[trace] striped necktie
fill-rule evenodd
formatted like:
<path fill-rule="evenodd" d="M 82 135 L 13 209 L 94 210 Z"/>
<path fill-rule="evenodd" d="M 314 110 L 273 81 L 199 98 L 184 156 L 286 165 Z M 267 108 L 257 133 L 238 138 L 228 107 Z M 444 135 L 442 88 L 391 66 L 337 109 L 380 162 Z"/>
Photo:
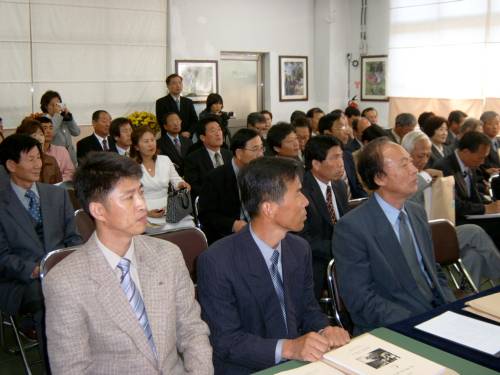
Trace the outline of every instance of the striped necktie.
<path fill-rule="evenodd" d="M 108 143 L 106 138 L 105 137 L 102 141 L 103 152 L 104 151 L 109 151 L 109 148 Z"/>
<path fill-rule="evenodd" d="M 130 275 L 130 259 L 122 258 L 117 266 L 121 270 L 122 274 L 120 281 L 122 288 L 133 311 L 143 329 L 149 344 L 154 354 L 155 358 L 158 358 L 156 347 L 154 342 L 151 328 L 149 323 L 145 306 L 140 293 Z"/>
<path fill-rule="evenodd" d="M 333 224 L 334 224 L 338 221 L 337 220 L 333 204 L 333 198 L 332 189 L 328 184 L 326 192 L 326 198 L 327 206 L 330 216 L 332 223 Z"/>
<path fill-rule="evenodd" d="M 221 154 L 218 152 L 217 151 L 214 155 L 215 163 L 215 167 L 218 167 L 223 165 L 224 163 Z"/>
<path fill-rule="evenodd" d="M 286 330 L 288 333 L 286 314 L 284 296 L 283 282 L 279 273 L 278 267 L 278 263 L 280 254 L 278 250 L 274 250 L 274 251 L 271 257 L 271 277 L 276 293 L 278 297 Z"/>

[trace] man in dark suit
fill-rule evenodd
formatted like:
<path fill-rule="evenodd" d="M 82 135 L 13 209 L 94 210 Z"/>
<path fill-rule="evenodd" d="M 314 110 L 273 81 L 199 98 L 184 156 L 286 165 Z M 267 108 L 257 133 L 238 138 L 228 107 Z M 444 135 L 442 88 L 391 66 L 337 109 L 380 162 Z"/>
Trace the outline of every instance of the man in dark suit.
<path fill-rule="evenodd" d="M 223 143 L 223 134 L 221 125 L 217 116 L 207 116 L 199 121 L 198 128 L 198 133 L 203 146 L 195 151 L 191 152 L 185 157 L 184 164 L 184 175 L 185 179 L 191 186 L 191 193 L 193 200 L 200 195 L 201 188 L 208 173 L 216 167 L 230 163 L 232 157 L 230 151 L 221 147 Z"/>
<path fill-rule="evenodd" d="M 306 171 L 304 178 L 302 191 L 308 200 L 307 215 L 303 231 L 299 233 L 310 244 L 312 251 L 314 285 L 315 295 L 319 299 L 326 280 L 326 271 L 328 264 L 332 257 L 332 239 L 335 224 L 348 210 L 348 201 L 345 186 L 341 180 L 344 171 L 342 153 L 342 145 L 336 138 L 321 135 L 311 139 L 307 144 L 305 150 L 305 163 Z"/>
<path fill-rule="evenodd" d="M 103 151 L 118 152 L 113 137 L 110 136 L 111 117 L 107 111 L 103 110 L 97 110 L 92 115 L 92 125 L 94 129 L 94 133 L 84 138 L 77 142 L 77 159 L 80 160 L 84 158 L 90 151 Z"/>
<path fill-rule="evenodd" d="M 16 134 L 7 137 L 0 146 L 0 161 L 9 174 L 9 182 L 5 184 L 0 194 L 0 265 L 0 310 L 11 314 L 22 313 L 33 313 L 33 321 L 23 320 L 23 328 L 27 331 L 31 331 L 35 328 L 39 340 L 41 354 L 45 352 L 43 324 L 43 299 L 39 277 L 40 273 L 40 261 L 47 253 L 53 250 L 81 243 L 81 239 L 75 228 L 73 209 L 67 192 L 62 188 L 38 182 L 42 165 L 40 156 L 42 152 L 40 144 L 34 139 L 25 135 Z"/>
<path fill-rule="evenodd" d="M 162 155 L 168 156 L 175 166 L 180 176 L 184 176 L 184 159 L 187 154 L 189 149 L 192 145 L 191 139 L 181 136 L 180 136 L 182 120 L 176 112 L 170 112 L 165 115 L 165 120 L 162 126 L 164 131 L 161 137 L 157 142 L 157 147 Z"/>
<path fill-rule="evenodd" d="M 354 332 L 358 333 L 403 320 L 454 300 L 452 292 L 448 289 L 446 278 L 435 262 L 431 236 L 424 208 L 406 200 L 417 191 L 417 170 L 414 166 L 408 153 L 400 146 L 383 137 L 374 140 L 362 149 L 358 164 L 361 177 L 366 186 L 374 192 L 367 202 L 342 217 L 336 225 L 333 241 L 333 253 L 336 263 L 340 293 L 355 326 Z"/>
<path fill-rule="evenodd" d="M 417 124 L 417 120 L 416 120 L 415 116 L 410 113 L 401 113 L 397 115 L 395 120 L 395 124 L 394 128 L 385 130 L 386 134 L 390 140 L 401 145 L 401 141 L 406 134 L 414 130 Z"/>
<path fill-rule="evenodd" d="M 460 132 L 460 129 L 467 117 L 467 114 L 462 111 L 458 110 L 454 110 L 449 113 L 447 125 L 448 127 L 448 132 L 446 141 L 445 145 L 452 147 L 454 147 L 456 142 L 458 141 L 458 137 Z"/>
<path fill-rule="evenodd" d="M 231 162 L 224 165 L 213 170 L 207 175 L 200 193 L 199 200 L 199 218 L 209 243 L 210 244 L 223 237 L 238 232 L 245 227 L 249 219 L 241 205 L 239 189 L 237 181 L 237 176 L 240 170 L 251 161 L 259 157 L 263 156 L 264 149 L 261 137 L 254 129 L 241 129 L 232 136 L 231 145 L 231 149 L 233 156 Z"/>
<path fill-rule="evenodd" d="M 354 119 L 351 124 L 353 132 L 354 137 L 350 139 L 346 145 L 346 149 L 352 153 L 362 148 L 363 144 L 362 139 L 362 135 L 364 130 L 371 126 L 371 123 L 364 117 L 359 117 Z"/>
<path fill-rule="evenodd" d="M 343 158 L 345 174 L 343 175 L 342 180 L 346 187 L 348 199 L 354 199 L 367 197 L 367 195 L 358 179 L 354 160 L 351 152 L 344 148 Z M 342 142 L 343 147 L 346 146 L 349 139 L 349 135 L 347 125 L 340 114 L 330 113 L 319 120 L 319 134 L 330 135 Z"/>
<path fill-rule="evenodd" d="M 481 168 L 484 173 L 484 178 L 489 178 L 490 175 L 498 173 L 500 170 L 500 159 L 499 155 L 500 145 L 500 140 L 498 137 L 498 133 L 500 129 L 500 116 L 496 112 L 492 111 L 486 111 L 481 115 L 480 119 L 483 123 L 483 129 L 484 133 L 490 140 L 491 145 L 489 153 L 486 158 L 486 159 Z"/>
<path fill-rule="evenodd" d="M 303 170 L 298 161 L 289 158 L 263 157 L 250 162 L 240 173 L 238 178 L 240 185 L 242 202 L 251 219 L 250 224 L 239 232 L 219 240 L 200 256 L 198 262 L 198 294 L 202 310 L 202 317 L 209 325 L 211 332 L 210 340 L 214 350 L 214 368 L 216 374 L 248 374 L 274 365 L 286 359 L 313 361 L 321 358 L 329 348 L 345 344 L 349 339 L 347 332 L 340 328 L 328 326 L 328 322 L 314 297 L 310 248 L 305 240 L 288 232 L 302 230 L 306 216 L 307 199 L 301 192 L 300 176 Z"/>
<path fill-rule="evenodd" d="M 171 74 L 166 79 L 166 83 L 169 93 L 156 101 L 156 118 L 159 123 L 164 123 L 167 113 L 174 112 L 178 114 L 182 121 L 182 129 L 181 134 L 183 137 L 190 138 L 195 130 L 198 119 L 192 100 L 181 96 L 183 88 L 182 76 L 176 74 Z M 162 129 L 162 135 L 164 132 L 163 127 Z"/>

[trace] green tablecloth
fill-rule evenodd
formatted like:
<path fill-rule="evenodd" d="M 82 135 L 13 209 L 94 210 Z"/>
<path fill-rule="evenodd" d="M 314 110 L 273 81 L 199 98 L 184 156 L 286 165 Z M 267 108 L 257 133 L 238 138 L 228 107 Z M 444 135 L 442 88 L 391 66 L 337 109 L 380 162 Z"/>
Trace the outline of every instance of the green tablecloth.
<path fill-rule="evenodd" d="M 375 336 L 390 342 L 407 350 L 454 370 L 460 374 L 465 375 L 498 375 L 497 372 L 461 358 L 415 340 L 388 329 L 384 328 L 380 328 L 370 332 Z M 268 375 L 275 374 L 281 371 L 289 370 L 304 365 L 304 362 L 294 361 L 290 361 L 280 365 L 261 371 L 255 374 L 262 375 Z"/>

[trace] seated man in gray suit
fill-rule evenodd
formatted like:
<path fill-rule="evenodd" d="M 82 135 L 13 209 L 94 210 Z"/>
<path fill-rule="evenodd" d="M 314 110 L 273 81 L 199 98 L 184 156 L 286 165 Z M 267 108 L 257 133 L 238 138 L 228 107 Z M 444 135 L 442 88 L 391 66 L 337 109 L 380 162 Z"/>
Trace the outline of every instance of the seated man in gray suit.
<path fill-rule="evenodd" d="M 15 134 L 7 137 L 0 147 L 0 162 L 9 175 L 0 192 L 0 310 L 11 314 L 22 313 L 32 314 L 34 320 L 24 319 L 21 324 L 22 331 L 30 338 L 38 337 L 41 354 L 45 352 L 43 333 L 43 298 L 39 279 L 40 261 L 49 251 L 81 243 L 81 239 L 75 229 L 73 208 L 67 192 L 62 188 L 38 182 L 42 165 L 41 156 L 42 150 L 39 142 L 28 135 Z"/>
<path fill-rule="evenodd" d="M 132 160 L 113 153 L 96 153 L 81 163 L 74 176 L 75 191 L 85 211 L 93 217 L 97 229 L 86 244 L 55 266 L 44 279 L 43 288 L 46 304 L 47 343 L 52 374 L 182 374 L 186 373 L 213 374 L 212 352 L 208 338 L 209 330 L 200 317 L 200 308 L 194 297 L 194 289 L 180 250 L 172 243 L 139 234 L 144 232 L 147 221 L 147 211 L 140 179 L 142 174 L 140 166 Z"/>
<path fill-rule="evenodd" d="M 340 293 L 355 325 L 354 333 L 358 333 L 396 322 L 427 311 L 436 306 L 453 301 L 454 296 L 447 286 L 446 278 L 435 262 L 430 231 L 424 208 L 406 200 L 417 191 L 417 171 L 408 153 L 400 146 L 383 137 L 374 140 L 364 147 L 360 155 L 358 164 L 359 172 L 366 186 L 374 192 L 367 202 L 342 217 L 337 224 L 333 241 L 333 251 L 336 262 Z"/>

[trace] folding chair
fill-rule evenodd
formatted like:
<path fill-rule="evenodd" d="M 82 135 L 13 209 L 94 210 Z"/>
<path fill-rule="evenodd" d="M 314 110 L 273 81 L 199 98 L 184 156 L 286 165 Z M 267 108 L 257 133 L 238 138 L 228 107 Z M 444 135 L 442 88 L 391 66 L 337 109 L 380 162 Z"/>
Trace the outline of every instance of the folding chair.
<path fill-rule="evenodd" d="M 75 210 L 75 220 L 76 228 L 81 237 L 83 242 L 87 242 L 87 241 L 95 230 L 95 224 L 92 218 L 82 209 Z"/>
<path fill-rule="evenodd" d="M 76 196 L 75 191 L 73 188 L 68 188 L 67 191 L 71 202 L 74 210 L 78 210 L 81 209 L 81 205 L 79 201 Z"/>
<path fill-rule="evenodd" d="M 331 308 L 333 315 L 333 319 L 338 326 L 352 332 L 353 325 L 348 312 L 340 296 L 335 271 L 335 263 L 334 259 L 331 259 L 328 265 L 327 270 L 327 284 L 328 288 L 329 300 L 331 304 Z"/>
<path fill-rule="evenodd" d="M 160 233 L 151 234 L 150 236 L 171 242 L 177 245 L 180 249 L 183 255 L 184 259 L 192 280 L 196 284 L 196 262 L 197 258 L 202 252 L 208 248 L 207 240 L 205 235 L 199 228 L 193 227 L 188 228 L 182 228 L 170 230 Z"/>
<path fill-rule="evenodd" d="M 359 198 L 355 199 L 352 199 L 348 201 L 348 207 L 349 211 L 355 208 L 365 202 L 368 198 Z"/>
<path fill-rule="evenodd" d="M 40 264 L 40 278 L 42 282 L 47 273 L 57 264 L 69 255 L 75 251 L 79 247 L 70 247 L 54 250 L 45 255 Z"/>
<path fill-rule="evenodd" d="M 469 273 L 463 264 L 459 251 L 459 245 L 454 224 L 450 221 L 446 219 L 437 219 L 435 220 L 430 220 L 429 223 L 431 229 L 433 245 L 435 254 L 436 261 L 444 268 L 446 269 L 456 289 L 460 290 L 460 284 L 453 273 L 455 272 L 462 276 L 474 293 L 480 292 L 472 280 Z"/>

